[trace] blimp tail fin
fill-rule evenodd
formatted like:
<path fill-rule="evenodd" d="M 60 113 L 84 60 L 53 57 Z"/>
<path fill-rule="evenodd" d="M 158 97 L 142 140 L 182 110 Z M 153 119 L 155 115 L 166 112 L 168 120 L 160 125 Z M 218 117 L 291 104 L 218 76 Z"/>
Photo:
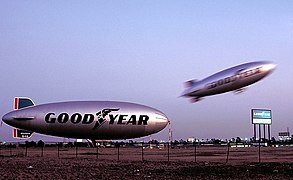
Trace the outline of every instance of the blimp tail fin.
<path fill-rule="evenodd" d="M 14 100 L 14 110 L 16 110 L 21 109 L 27 107 L 34 106 L 34 102 L 29 98 L 25 97 L 15 97 Z M 27 139 L 31 137 L 33 133 L 33 132 L 21 129 L 18 129 L 14 128 L 13 131 L 13 138 L 22 139 Z"/>
<path fill-rule="evenodd" d="M 193 80 L 189 80 L 184 83 L 184 87 L 188 88 L 194 85 L 194 83 L 195 85 L 198 80 L 196 79 L 191 79 Z"/>
<path fill-rule="evenodd" d="M 22 109 L 23 108 L 33 106 L 35 105 L 33 101 L 29 98 L 25 97 L 15 97 L 14 100 L 14 110 Z"/>

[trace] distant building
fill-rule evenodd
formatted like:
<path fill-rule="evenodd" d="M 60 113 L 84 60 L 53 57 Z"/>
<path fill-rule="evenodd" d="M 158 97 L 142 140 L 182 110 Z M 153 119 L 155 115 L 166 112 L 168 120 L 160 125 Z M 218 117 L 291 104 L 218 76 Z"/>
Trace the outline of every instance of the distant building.
<path fill-rule="evenodd" d="M 194 137 L 189 137 L 191 138 L 187 138 L 187 142 L 192 143 L 196 140 L 195 139 Z"/>
<path fill-rule="evenodd" d="M 282 140 L 280 141 L 285 140 L 290 140 L 291 138 L 290 137 L 290 133 L 288 132 L 280 132 L 278 133 L 279 137 L 279 140 Z"/>

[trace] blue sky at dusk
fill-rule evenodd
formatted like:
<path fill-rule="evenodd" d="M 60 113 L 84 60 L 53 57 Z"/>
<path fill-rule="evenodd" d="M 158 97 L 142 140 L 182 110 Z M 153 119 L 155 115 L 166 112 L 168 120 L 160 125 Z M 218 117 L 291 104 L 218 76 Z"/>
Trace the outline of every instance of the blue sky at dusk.
<path fill-rule="evenodd" d="M 293 62 L 292 58 L 293 40 L 293 1 L 214 1 L 210 0 L 198 1 L 36 1 L 19 1 L 1 0 L 0 5 L 0 66 L 1 78 L 0 117 L 13 109 L 13 98 L 18 95 L 32 98 L 36 104 L 73 100 L 112 100 L 133 102 L 153 107 L 165 113 L 172 120 L 173 138 L 178 139 L 185 139 L 189 137 L 210 138 L 253 137 L 253 130 L 250 117 L 250 108 L 270 108 L 273 114 L 272 135 L 276 137 L 279 131 L 285 131 L 288 127 L 293 131 L 293 121 L 291 113 L 293 105 Z M 179 97 L 183 89 L 183 82 L 190 79 L 201 79 L 221 70 L 246 62 L 259 60 L 268 60 L 278 64 L 277 68 L 270 76 L 248 88 L 246 92 L 238 95 L 231 93 L 207 97 L 198 103 L 192 104 L 187 99 Z M 12 141 L 11 128 L 4 123 L 0 129 L 0 140 Z M 158 139 L 167 139 L 168 128 L 152 137 Z M 34 135 L 33 140 L 53 138 L 41 135 Z"/>

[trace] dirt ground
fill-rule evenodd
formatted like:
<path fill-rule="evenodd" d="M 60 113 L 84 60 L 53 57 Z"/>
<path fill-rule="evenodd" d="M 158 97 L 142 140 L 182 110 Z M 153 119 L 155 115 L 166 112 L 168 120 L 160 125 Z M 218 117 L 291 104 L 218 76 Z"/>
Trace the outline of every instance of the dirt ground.
<path fill-rule="evenodd" d="M 56 148 L 43 149 L 33 148 L 25 150 L 21 148 L 9 149 L 1 149 L 0 156 L 0 179 L 100 179 L 293 179 L 293 169 L 292 148 L 266 149 L 262 149 L 262 162 L 258 163 L 257 148 L 232 149 L 229 156 L 229 160 L 226 164 L 227 157 L 226 148 L 216 148 L 207 148 L 197 149 L 197 158 L 194 157 L 194 149 L 170 149 L 169 162 L 166 149 L 146 149 L 142 150 L 138 148 L 120 148 L 118 157 L 118 149 L 110 148 L 98 149 L 99 155 L 95 154 L 97 149 L 89 148 L 82 148 L 78 149 L 74 148 L 60 149 L 56 152 Z"/>

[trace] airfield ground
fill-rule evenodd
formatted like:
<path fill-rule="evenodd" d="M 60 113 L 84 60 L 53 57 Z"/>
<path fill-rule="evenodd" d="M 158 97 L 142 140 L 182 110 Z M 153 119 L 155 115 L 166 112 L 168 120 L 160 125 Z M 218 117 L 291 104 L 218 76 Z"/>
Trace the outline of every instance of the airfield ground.
<path fill-rule="evenodd" d="M 62 148 L 57 151 L 55 147 L 44 147 L 43 151 L 39 148 L 17 148 L 1 149 L 0 154 L 0 179 L 293 179 L 293 147 L 281 147 L 277 148 L 265 147 L 261 147 L 261 163 L 258 163 L 258 147 L 240 148 L 231 148 L 227 163 L 227 151 L 226 147 L 201 147 L 196 149 L 197 155 L 196 160 L 194 156 L 194 147 L 170 149 L 169 162 L 167 155 L 167 149 L 162 149 L 120 148 L 118 154 L 118 148 L 98 148 L 99 153 L 97 157 L 96 148 Z"/>

